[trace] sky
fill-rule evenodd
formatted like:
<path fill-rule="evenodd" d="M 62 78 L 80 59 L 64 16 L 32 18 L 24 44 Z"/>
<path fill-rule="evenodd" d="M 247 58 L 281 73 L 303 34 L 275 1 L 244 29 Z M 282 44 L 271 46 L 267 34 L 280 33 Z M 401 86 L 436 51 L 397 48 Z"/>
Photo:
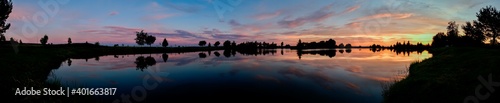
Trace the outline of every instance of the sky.
<path fill-rule="evenodd" d="M 153 46 L 158 46 L 165 37 L 171 46 L 188 46 L 197 45 L 201 39 L 213 44 L 216 41 L 230 40 L 239 43 L 247 41 L 263 41 L 296 45 L 299 39 L 306 42 L 334 39 L 338 43 L 349 43 L 354 46 L 375 44 L 390 45 L 396 42 L 409 41 L 413 43 L 420 42 L 426 44 L 432 42 L 432 37 L 438 32 L 445 32 L 448 21 L 455 21 L 461 25 L 468 21 L 477 20 L 475 15 L 481 8 L 491 5 L 495 7 L 500 6 L 500 1 L 496 0 L 42 0 L 38 1 L 26 0 L 13 0 L 13 11 L 7 20 L 12 26 L 6 33 L 6 37 L 12 37 L 25 43 L 38 43 L 44 34 L 49 36 L 48 42 L 56 44 L 67 43 L 68 38 L 71 38 L 73 43 L 80 42 L 98 43 L 108 45 L 119 44 L 136 45 L 134 40 L 136 32 L 143 30 L 149 34 L 156 36 L 157 40 Z"/>

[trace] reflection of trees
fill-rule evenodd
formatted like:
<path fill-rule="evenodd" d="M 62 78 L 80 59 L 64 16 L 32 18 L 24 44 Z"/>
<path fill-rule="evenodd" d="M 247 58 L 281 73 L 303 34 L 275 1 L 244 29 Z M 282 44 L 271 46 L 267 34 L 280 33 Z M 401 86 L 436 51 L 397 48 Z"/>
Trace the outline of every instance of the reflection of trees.
<path fill-rule="evenodd" d="M 101 60 L 100 59 L 99 56 L 96 56 L 95 59 L 97 61 Z"/>
<path fill-rule="evenodd" d="M 163 53 L 162 56 L 163 61 L 166 62 L 167 61 L 169 56 L 165 53 Z"/>
<path fill-rule="evenodd" d="M 314 55 L 319 54 L 321 56 L 327 56 L 331 58 L 335 57 L 337 50 L 332 50 L 334 49 L 330 50 L 331 49 L 327 50 L 316 50 L 308 51 L 298 50 L 297 53 L 298 57 L 299 55 L 299 59 L 301 59 L 301 56 L 304 54 L 309 54 Z"/>
<path fill-rule="evenodd" d="M 231 57 L 231 50 L 230 49 L 226 49 L 223 51 L 223 55 L 228 58 Z"/>
<path fill-rule="evenodd" d="M 204 53 L 200 53 L 198 54 L 200 58 L 206 58 L 208 56 Z"/>
<path fill-rule="evenodd" d="M 249 49 L 247 50 L 237 50 L 238 53 L 242 55 L 255 55 L 255 56 L 259 55 L 263 55 L 272 54 L 272 55 L 276 53 L 277 52 L 276 49 Z"/>
<path fill-rule="evenodd" d="M 72 59 L 68 59 L 67 64 L 68 62 L 68 66 L 71 66 L 72 61 L 70 60 Z"/>
<path fill-rule="evenodd" d="M 214 51 L 214 55 L 217 57 L 221 56 L 220 55 L 220 53 L 216 51 L 215 53 Z"/>
<path fill-rule="evenodd" d="M 156 64 L 156 60 L 153 57 L 149 56 L 145 58 L 144 56 L 141 56 L 137 57 L 135 62 L 134 62 L 136 65 L 137 70 L 139 70 L 144 71 L 142 70 L 147 69 L 148 66 L 152 66 Z"/>
<path fill-rule="evenodd" d="M 146 63 L 148 66 L 152 66 L 156 64 L 156 61 L 153 57 L 149 56 L 147 57 L 146 58 Z"/>
<path fill-rule="evenodd" d="M 391 51 L 396 53 L 397 55 L 402 54 L 408 56 L 411 54 L 409 53 L 417 52 L 417 54 L 422 54 L 424 50 L 423 49 L 411 50 L 405 50 L 395 49 L 391 49 Z"/>

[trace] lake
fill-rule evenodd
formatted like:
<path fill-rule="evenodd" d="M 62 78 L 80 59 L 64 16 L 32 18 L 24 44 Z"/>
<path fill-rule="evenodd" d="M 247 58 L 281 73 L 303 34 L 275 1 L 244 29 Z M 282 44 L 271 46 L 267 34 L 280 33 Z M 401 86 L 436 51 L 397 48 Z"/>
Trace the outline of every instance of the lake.
<path fill-rule="evenodd" d="M 383 87 L 388 82 L 403 78 L 407 75 L 407 69 L 411 63 L 431 57 L 432 55 L 426 51 L 420 52 L 398 53 L 387 50 L 373 51 L 369 49 L 335 50 L 306 50 L 300 51 L 285 49 L 269 49 L 250 52 L 218 51 L 210 51 L 183 53 L 119 55 L 111 55 L 88 59 L 71 59 L 62 63 L 60 68 L 53 70 L 47 81 L 58 79 L 63 85 L 73 88 L 79 87 L 98 88 L 118 88 L 114 96 L 98 96 L 101 100 L 108 101 L 123 102 L 127 101 L 136 102 L 151 102 L 155 101 L 166 102 L 172 102 L 179 101 L 183 102 L 198 101 L 239 102 L 251 101 L 260 102 L 276 101 L 281 102 L 347 102 L 352 103 L 381 102 Z"/>

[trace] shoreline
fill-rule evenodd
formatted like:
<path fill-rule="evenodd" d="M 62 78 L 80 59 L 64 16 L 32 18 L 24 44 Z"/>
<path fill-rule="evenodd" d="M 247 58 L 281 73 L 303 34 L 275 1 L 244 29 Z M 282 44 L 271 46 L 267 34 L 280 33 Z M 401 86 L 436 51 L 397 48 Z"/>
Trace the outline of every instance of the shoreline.
<path fill-rule="evenodd" d="M 450 47 L 448 48 L 435 48 L 430 51 L 434 52 L 433 57 L 412 63 L 408 69 L 409 73 L 407 77 L 398 81 L 393 81 L 394 83 L 388 85 L 390 86 L 383 91 L 384 102 L 389 103 L 398 103 L 402 102 L 411 103 L 416 102 L 420 103 L 425 102 L 472 102 L 465 98 L 471 98 L 476 96 L 476 88 L 482 84 L 478 78 L 483 78 L 488 81 L 490 80 L 495 82 L 500 81 L 500 50 L 495 48 L 460 47 Z M 496 102 L 500 101 L 500 93 L 497 93 L 487 90 L 483 87 L 480 93 L 486 95 L 486 93 L 491 94 L 485 100 L 477 99 L 480 102 Z M 487 76 L 492 76 L 491 79 Z M 497 89 L 499 87 L 492 87 Z"/>

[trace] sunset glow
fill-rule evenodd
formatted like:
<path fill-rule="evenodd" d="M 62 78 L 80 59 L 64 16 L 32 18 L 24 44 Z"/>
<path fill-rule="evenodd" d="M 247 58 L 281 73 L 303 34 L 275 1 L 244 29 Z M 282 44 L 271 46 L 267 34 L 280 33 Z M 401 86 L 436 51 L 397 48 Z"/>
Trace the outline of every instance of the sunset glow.
<path fill-rule="evenodd" d="M 492 0 L 312 0 L 292 0 L 282 1 L 274 0 L 270 1 L 260 0 L 245 1 L 233 3 L 209 0 L 164 0 L 160 1 L 146 0 L 108 0 L 104 1 L 90 0 L 61 0 L 57 2 L 53 2 L 20 0 L 15 0 L 13 11 L 6 22 L 12 24 L 11 28 L 7 30 L 6 37 L 20 39 L 24 42 L 39 43 L 40 38 L 46 34 L 50 37 L 49 43 L 65 43 L 70 36 L 74 42 L 87 42 L 91 43 L 98 42 L 105 45 L 120 44 L 135 45 L 135 32 L 143 30 L 161 39 L 166 38 L 172 46 L 180 45 L 185 46 L 196 45 L 201 39 L 211 43 L 216 41 L 233 40 L 238 43 L 246 41 L 263 41 L 296 45 L 298 38 L 305 42 L 334 39 L 339 43 L 350 43 L 354 46 L 375 44 L 388 45 L 409 40 L 413 43 L 420 42 L 427 44 L 432 42 L 432 37 L 438 32 L 446 31 L 447 22 L 454 21 L 461 25 L 466 21 L 476 20 L 475 13 L 483 7 L 490 5 L 500 5 L 500 1 Z M 153 46 L 159 46 L 160 39 L 158 39 Z"/>

